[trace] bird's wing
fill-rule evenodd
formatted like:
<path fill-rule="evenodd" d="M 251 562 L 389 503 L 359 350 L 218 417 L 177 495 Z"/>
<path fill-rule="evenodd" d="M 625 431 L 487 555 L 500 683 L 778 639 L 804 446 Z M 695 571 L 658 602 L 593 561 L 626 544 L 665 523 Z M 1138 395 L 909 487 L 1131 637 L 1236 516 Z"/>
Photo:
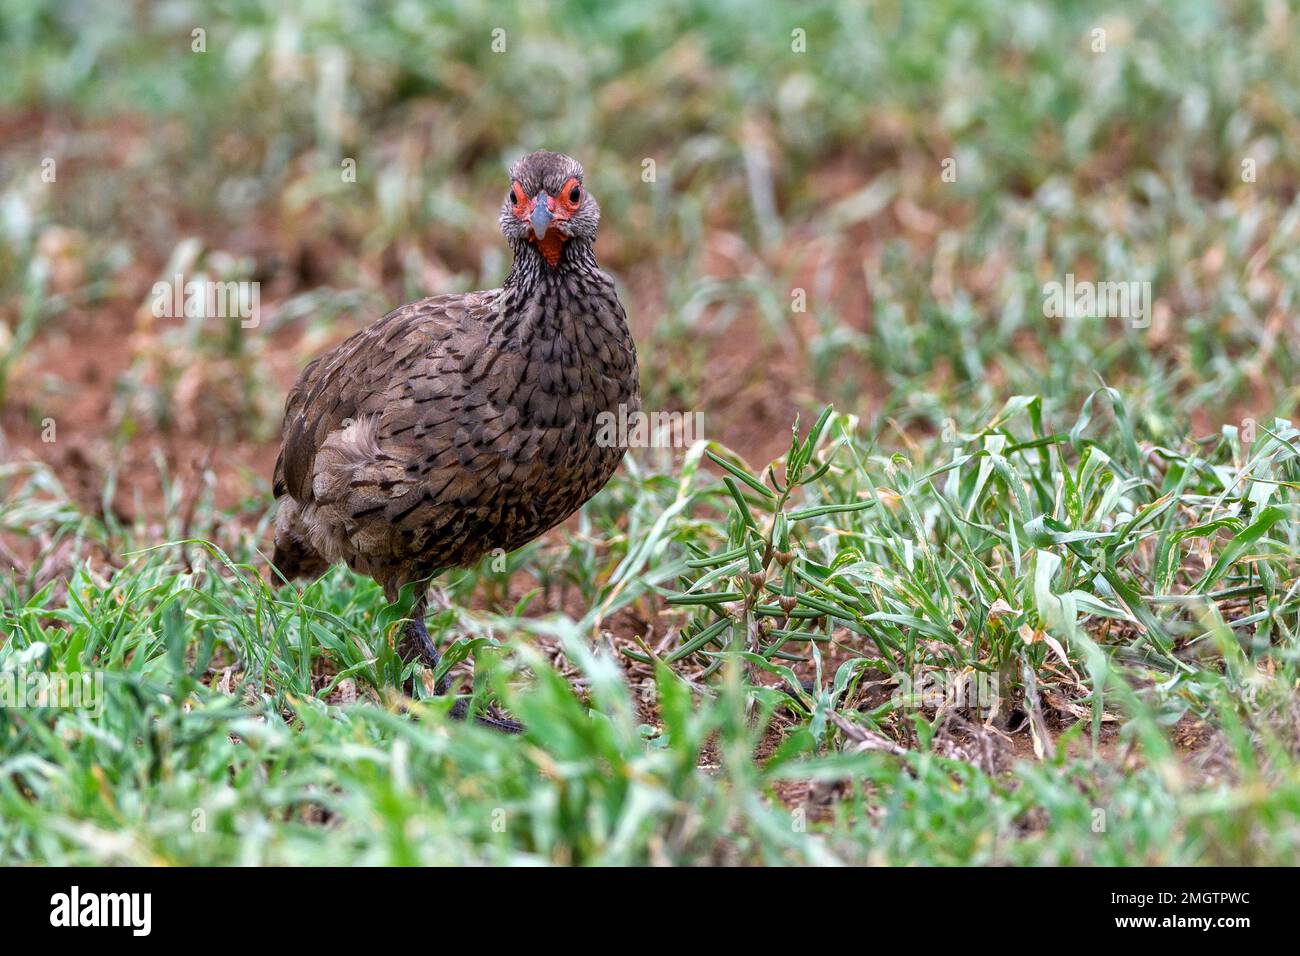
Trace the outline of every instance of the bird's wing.
<path fill-rule="evenodd" d="M 365 439 L 415 443 L 440 417 L 441 406 L 455 399 L 456 376 L 445 374 L 474 361 L 474 352 L 482 348 L 498 292 L 494 291 L 436 297 L 402 306 L 308 365 L 288 395 L 282 432 L 282 447 L 275 471 L 275 495 L 287 494 L 303 504 L 314 501 L 313 480 L 318 470 L 317 459 L 331 438 L 360 436 L 348 426 L 360 423 Z"/>

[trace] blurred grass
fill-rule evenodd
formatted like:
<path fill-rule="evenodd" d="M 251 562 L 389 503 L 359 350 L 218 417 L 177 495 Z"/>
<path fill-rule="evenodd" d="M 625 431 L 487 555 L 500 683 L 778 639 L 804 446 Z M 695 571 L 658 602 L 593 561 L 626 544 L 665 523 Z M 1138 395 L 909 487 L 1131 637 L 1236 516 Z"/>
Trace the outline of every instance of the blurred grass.
<path fill-rule="evenodd" d="M 0 49 L 15 67 L 2 95 L 13 129 L 2 167 L 9 226 L 0 259 L 0 287 L 13 302 L 39 238 L 53 223 L 84 236 L 87 273 L 116 277 L 91 293 L 132 295 L 170 259 L 181 235 L 252 258 L 252 270 L 281 301 L 326 287 L 373 292 L 376 308 L 431 292 L 493 285 L 504 271 L 494 210 L 506 161 L 543 142 L 582 157 L 605 209 L 601 259 L 629 283 L 652 344 L 721 335 L 732 321 L 760 321 L 767 344 L 801 357 L 800 391 L 853 408 L 866 388 L 893 413 L 938 427 L 954 402 L 996 407 L 1009 393 L 1034 392 L 1071 409 L 1102 379 L 1127 390 L 1136 415 L 1183 416 L 1210 396 L 1261 421 L 1295 403 L 1295 335 L 1283 334 L 1296 278 L 1298 68 L 1289 53 L 1297 13 L 1286 3 L 1184 4 L 1172 19 L 1163 5 L 814 3 L 787 7 L 738 3 L 598 4 L 168 4 L 117 12 L 5 2 Z M 1063 328 L 1041 315 L 1041 285 L 1066 273 L 1153 281 L 1156 319 L 1145 333 L 1090 319 Z M 705 382 L 698 369 L 672 370 L 667 349 L 646 348 L 652 398 L 693 407 Z M 61 186 L 40 183 L 39 160 L 58 152 Z M 808 289 L 808 314 L 790 313 L 791 287 Z M 191 29 L 206 29 L 207 53 L 191 53 Z M 807 31 L 807 53 L 790 52 L 793 29 Z M 1257 162 L 1257 182 L 1241 182 L 1241 160 Z M 656 160 L 656 183 L 641 182 L 642 160 Z M 957 182 L 940 179 L 942 160 L 956 159 Z M 357 182 L 343 182 L 339 163 L 356 160 Z M 1093 29 L 1106 30 L 1106 52 L 1091 52 Z M 492 53 L 493 29 L 505 30 L 506 52 Z"/>
<path fill-rule="evenodd" d="M 1295 6 L 1278 2 L 1164 3 L 490 3 L 174 2 L 123 8 L 0 0 L 0 375 L 4 432 L 19 444 L 48 415 L 59 419 L 58 449 L 84 446 L 96 469 L 91 506 L 63 470 L 14 459 L 0 467 L 1 668 L 105 672 L 107 714 L 0 709 L 0 861 L 126 863 L 1293 863 L 1300 840 L 1296 446 L 1300 76 Z M 443 721 L 440 703 L 397 701 L 401 669 L 382 633 L 395 617 L 375 587 L 337 570 L 304 591 L 268 588 L 254 573 L 266 535 L 265 485 L 243 478 L 229 508 L 215 505 L 218 482 L 238 470 L 231 448 L 273 436 L 286 377 L 327 344 L 402 300 L 498 284 L 507 264 L 495 220 L 507 161 L 542 144 L 580 157 L 604 209 L 599 258 L 620 281 L 638 336 L 647 406 L 705 410 L 715 459 L 637 454 L 573 529 L 449 582 L 454 607 L 429 625 L 530 728 L 525 744 Z M 262 326 L 153 320 L 146 310 L 151 283 L 176 271 L 262 282 Z M 1152 323 L 1045 316 L 1041 288 L 1065 278 L 1152 282 Z M 914 673 L 991 673 L 1006 681 L 1008 725 L 880 695 Z M 131 465 L 156 436 L 223 449 L 214 462 L 145 489 Z M 66 378 L 62 359 L 87 335 L 120 340 L 127 354 L 98 389 Z M 810 479 L 784 492 L 761 471 L 798 410 L 822 425 L 820 442 L 801 436 L 772 476 Z"/>

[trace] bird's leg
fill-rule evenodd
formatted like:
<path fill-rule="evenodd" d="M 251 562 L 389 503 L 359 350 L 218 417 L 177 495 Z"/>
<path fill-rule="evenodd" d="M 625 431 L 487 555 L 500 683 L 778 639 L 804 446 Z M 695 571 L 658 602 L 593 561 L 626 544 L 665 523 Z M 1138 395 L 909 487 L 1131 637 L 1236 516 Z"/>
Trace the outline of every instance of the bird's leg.
<path fill-rule="evenodd" d="M 413 616 L 407 623 L 399 651 L 404 661 L 408 662 L 417 657 L 430 671 L 435 671 L 440 661 L 440 656 L 434 643 L 428 632 L 423 612 L 423 601 L 414 611 Z M 434 693 L 440 696 L 447 693 L 448 685 L 446 674 L 435 683 Z"/>
<path fill-rule="evenodd" d="M 427 629 L 424 615 L 428 601 L 427 595 L 421 597 L 413 608 L 398 651 L 405 662 L 409 662 L 418 657 L 422 664 L 435 672 L 441 658 Z M 506 733 L 520 733 L 524 728 L 518 722 L 478 714 L 475 718 L 477 723 Z M 462 720 L 468 715 L 469 699 L 463 698 L 456 701 L 450 712 L 453 719 Z M 447 695 L 449 683 L 445 675 L 435 683 L 434 693 L 439 696 Z M 439 591 L 434 600 L 443 607 L 449 606 L 444 595 Z M 406 688 L 408 695 L 414 696 L 413 676 L 411 685 Z"/>

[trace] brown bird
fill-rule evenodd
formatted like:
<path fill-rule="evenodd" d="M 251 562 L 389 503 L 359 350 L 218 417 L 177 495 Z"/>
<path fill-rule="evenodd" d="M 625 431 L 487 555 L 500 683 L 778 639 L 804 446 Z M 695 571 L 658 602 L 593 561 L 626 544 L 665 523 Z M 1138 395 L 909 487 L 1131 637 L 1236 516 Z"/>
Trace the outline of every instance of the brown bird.
<path fill-rule="evenodd" d="M 562 154 L 538 150 L 514 163 L 499 220 L 514 257 L 503 288 L 428 298 L 399 307 L 307 366 L 288 395 L 274 482 L 278 502 L 273 563 L 285 577 L 317 576 L 338 560 L 381 583 L 391 603 L 405 584 L 420 582 L 420 593 L 401 643 L 402 656 L 435 668 L 440 657 L 426 629 L 427 584 L 442 570 L 471 565 L 493 550 L 515 550 L 565 520 L 601 489 L 616 469 L 626 449 L 596 440 L 602 413 L 634 412 L 641 402 L 635 347 L 613 282 L 598 266 L 593 253 L 600 207 L 584 185 L 582 165 Z M 509 731 L 519 725 L 479 718 Z M 464 699 L 452 712 L 464 716 Z"/>

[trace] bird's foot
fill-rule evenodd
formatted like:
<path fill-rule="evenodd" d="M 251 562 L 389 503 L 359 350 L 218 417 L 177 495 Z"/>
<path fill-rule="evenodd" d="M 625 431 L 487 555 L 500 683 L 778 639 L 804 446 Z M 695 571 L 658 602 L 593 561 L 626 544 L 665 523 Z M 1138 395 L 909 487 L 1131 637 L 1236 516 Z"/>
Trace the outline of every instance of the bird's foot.
<path fill-rule="evenodd" d="M 524 725 L 516 721 L 486 713 L 474 715 L 474 721 L 478 724 L 508 734 L 520 734 L 525 730 Z M 449 712 L 454 719 L 463 720 L 468 716 L 470 702 L 468 698 L 460 698 Z"/>
<path fill-rule="evenodd" d="M 403 659 L 409 661 L 415 656 L 432 671 L 436 672 L 440 657 L 421 615 L 416 615 L 407 626 L 401 648 Z M 487 714 L 475 714 L 474 719 L 477 724 L 505 733 L 518 734 L 524 730 L 523 725 L 515 721 Z M 469 714 L 469 698 L 460 698 L 450 710 L 451 718 L 464 721 Z M 439 696 L 445 696 L 450 688 L 446 675 L 434 685 L 434 693 Z M 406 695 L 414 697 L 414 674 L 406 686 Z"/>

